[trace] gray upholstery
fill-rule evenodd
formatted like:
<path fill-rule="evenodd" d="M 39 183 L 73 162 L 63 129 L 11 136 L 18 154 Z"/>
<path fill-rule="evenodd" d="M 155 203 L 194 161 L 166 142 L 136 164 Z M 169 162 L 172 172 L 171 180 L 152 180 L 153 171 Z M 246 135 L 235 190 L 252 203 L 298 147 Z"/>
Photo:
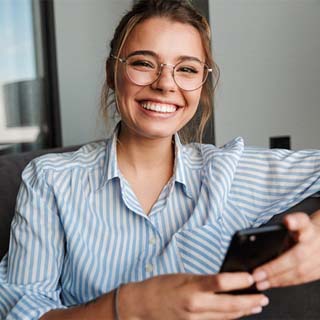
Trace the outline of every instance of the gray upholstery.
<path fill-rule="evenodd" d="M 248 317 L 245 319 L 259 319 L 282 320 L 304 319 L 313 320 L 320 319 L 320 281 L 304 285 L 280 289 L 274 289 L 267 292 L 271 302 L 269 306 L 265 308 L 262 314 L 255 316 Z M 36 151 L 15 155 L 0 156 L 0 260 L 6 252 L 8 248 L 10 224 L 13 216 L 15 201 L 21 178 L 21 172 L 28 162 L 39 155 L 51 152 L 61 152 L 72 151 L 79 147 L 70 147 L 70 148 Z M 320 198 L 309 198 L 287 212 L 298 211 L 302 211 L 311 213 L 320 208 Z M 272 220 L 277 220 L 281 219 L 282 215 L 279 215 Z"/>

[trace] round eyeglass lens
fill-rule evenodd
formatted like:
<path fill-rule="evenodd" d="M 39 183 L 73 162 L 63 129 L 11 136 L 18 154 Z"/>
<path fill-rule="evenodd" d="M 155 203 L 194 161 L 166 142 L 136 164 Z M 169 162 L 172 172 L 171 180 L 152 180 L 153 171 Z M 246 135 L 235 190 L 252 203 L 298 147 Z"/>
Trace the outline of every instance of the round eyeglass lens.
<path fill-rule="evenodd" d="M 174 77 L 175 81 L 179 87 L 185 90 L 194 90 L 199 88 L 203 84 L 207 77 L 208 71 L 205 65 L 199 61 L 191 59 L 189 60 L 185 60 L 177 64 L 174 69 Z"/>
<path fill-rule="evenodd" d="M 146 85 L 150 84 L 156 80 L 158 76 L 159 72 L 158 70 L 159 68 L 157 60 L 152 57 L 136 56 L 131 56 L 126 61 L 126 71 L 130 80 L 136 84 L 141 85 Z"/>

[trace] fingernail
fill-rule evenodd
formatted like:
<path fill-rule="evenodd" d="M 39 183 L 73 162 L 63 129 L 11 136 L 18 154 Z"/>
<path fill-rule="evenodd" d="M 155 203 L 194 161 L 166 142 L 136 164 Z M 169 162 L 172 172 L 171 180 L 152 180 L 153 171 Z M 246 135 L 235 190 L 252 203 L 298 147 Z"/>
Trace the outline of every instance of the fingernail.
<path fill-rule="evenodd" d="M 291 228 L 296 228 L 297 226 L 297 222 L 295 218 L 291 216 L 292 217 L 287 217 L 289 218 L 288 220 L 290 229 Z"/>
<path fill-rule="evenodd" d="M 262 307 L 256 307 L 251 310 L 252 314 L 256 314 L 261 313 L 262 309 Z"/>
<path fill-rule="evenodd" d="M 269 303 L 269 299 L 266 297 L 264 297 L 261 301 L 261 306 L 267 306 Z"/>
<path fill-rule="evenodd" d="M 251 285 L 255 282 L 253 276 L 249 275 L 248 278 L 248 284 Z"/>
<path fill-rule="evenodd" d="M 256 286 L 258 290 L 262 291 L 270 288 L 270 283 L 267 281 L 261 281 L 263 282 L 256 283 Z"/>
<path fill-rule="evenodd" d="M 260 271 L 253 273 L 253 277 L 256 282 L 265 280 L 267 278 L 267 274 L 266 272 L 261 270 L 262 271 Z"/>

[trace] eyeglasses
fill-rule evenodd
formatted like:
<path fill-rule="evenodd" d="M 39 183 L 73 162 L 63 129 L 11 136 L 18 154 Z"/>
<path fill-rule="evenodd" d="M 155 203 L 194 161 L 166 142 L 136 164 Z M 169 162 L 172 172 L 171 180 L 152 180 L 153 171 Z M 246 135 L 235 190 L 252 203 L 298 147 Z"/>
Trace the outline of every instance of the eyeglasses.
<path fill-rule="evenodd" d="M 125 70 L 128 77 L 134 84 L 141 86 L 149 85 L 158 80 L 164 67 L 172 67 L 172 76 L 177 86 L 186 91 L 192 91 L 201 87 L 207 79 L 208 75 L 212 70 L 204 63 L 196 59 L 190 58 L 183 59 L 174 65 L 170 64 L 160 63 L 156 58 L 151 55 L 136 54 L 125 58 L 117 57 L 111 54 L 111 57 L 124 64 Z"/>

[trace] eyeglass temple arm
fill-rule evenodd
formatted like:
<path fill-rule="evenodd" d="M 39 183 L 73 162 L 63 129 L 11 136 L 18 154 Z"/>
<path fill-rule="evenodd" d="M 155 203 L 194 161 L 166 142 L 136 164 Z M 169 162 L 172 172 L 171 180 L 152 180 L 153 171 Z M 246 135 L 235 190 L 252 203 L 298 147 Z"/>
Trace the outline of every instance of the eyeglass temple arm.
<path fill-rule="evenodd" d="M 126 59 L 121 58 L 116 56 L 112 54 L 110 56 L 115 59 L 118 60 L 123 63 L 124 62 L 126 62 Z"/>

